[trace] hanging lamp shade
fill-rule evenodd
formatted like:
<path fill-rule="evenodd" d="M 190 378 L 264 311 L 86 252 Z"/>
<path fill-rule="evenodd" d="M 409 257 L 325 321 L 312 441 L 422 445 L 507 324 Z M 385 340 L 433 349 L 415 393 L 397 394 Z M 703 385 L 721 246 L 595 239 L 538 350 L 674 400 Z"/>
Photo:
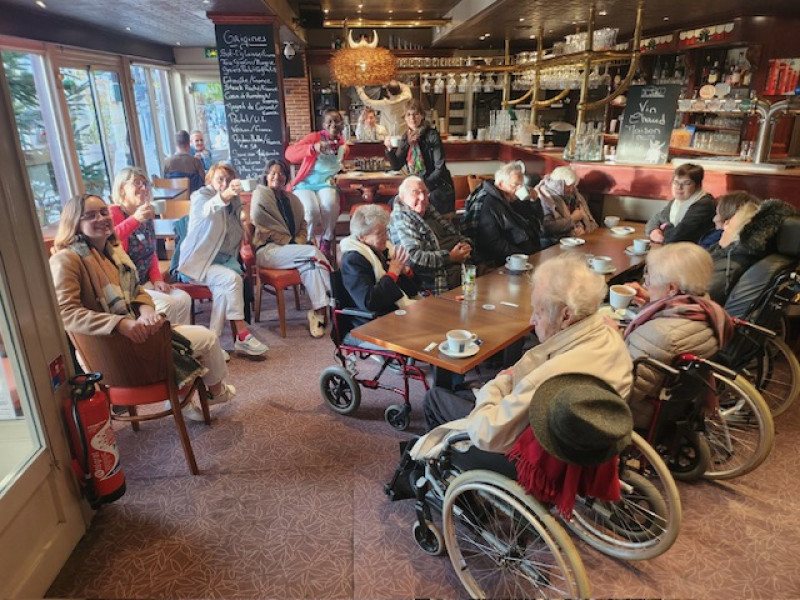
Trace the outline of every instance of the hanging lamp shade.
<path fill-rule="evenodd" d="M 383 85 L 392 80 L 396 73 L 396 59 L 388 49 L 377 46 L 378 40 L 377 31 L 374 30 L 372 42 L 361 41 L 356 44 L 352 39 L 352 35 L 348 32 L 348 46 L 336 51 L 329 62 L 333 77 L 340 85 L 349 86 Z"/>

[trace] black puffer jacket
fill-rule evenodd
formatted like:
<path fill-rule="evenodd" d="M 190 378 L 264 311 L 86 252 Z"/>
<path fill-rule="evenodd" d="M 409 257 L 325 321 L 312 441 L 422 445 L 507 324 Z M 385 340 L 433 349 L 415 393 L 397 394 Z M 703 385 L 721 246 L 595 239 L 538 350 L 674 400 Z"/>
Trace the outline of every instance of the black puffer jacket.
<path fill-rule="evenodd" d="M 709 294 L 713 300 L 722 305 L 741 276 L 748 268 L 766 256 L 775 252 L 776 235 L 785 218 L 795 213 L 795 208 L 780 200 L 772 199 L 763 202 L 756 213 L 741 229 L 738 239 L 725 248 L 715 245 L 710 251 L 714 262 L 714 266 Z"/>

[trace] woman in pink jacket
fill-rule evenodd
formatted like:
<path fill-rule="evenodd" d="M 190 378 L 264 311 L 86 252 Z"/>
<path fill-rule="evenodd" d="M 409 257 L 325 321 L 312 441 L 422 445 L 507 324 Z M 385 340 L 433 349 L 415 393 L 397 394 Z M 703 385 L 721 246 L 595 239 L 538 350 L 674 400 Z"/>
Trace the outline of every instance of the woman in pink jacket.
<path fill-rule="evenodd" d="M 288 162 L 301 165 L 289 187 L 303 204 L 309 240 L 315 240 L 317 233 L 321 235 L 319 242 L 319 248 L 329 259 L 332 254 L 332 242 L 334 238 L 334 231 L 340 210 L 339 191 L 335 184 L 334 177 L 342 168 L 348 147 L 341 135 L 343 128 L 343 118 L 337 110 L 329 109 L 323 113 L 323 127 L 321 131 L 309 134 L 286 149 L 285 156 Z"/>
<path fill-rule="evenodd" d="M 116 235 L 124 250 L 130 257 L 137 269 L 138 282 L 153 299 L 157 312 L 164 313 L 170 322 L 175 325 L 190 325 L 191 299 L 187 293 L 171 286 L 163 280 L 156 251 L 156 239 L 153 221 L 154 213 L 151 203 L 150 184 L 143 170 L 136 167 L 125 167 L 115 177 L 112 189 L 112 198 L 113 204 L 110 208 Z"/>

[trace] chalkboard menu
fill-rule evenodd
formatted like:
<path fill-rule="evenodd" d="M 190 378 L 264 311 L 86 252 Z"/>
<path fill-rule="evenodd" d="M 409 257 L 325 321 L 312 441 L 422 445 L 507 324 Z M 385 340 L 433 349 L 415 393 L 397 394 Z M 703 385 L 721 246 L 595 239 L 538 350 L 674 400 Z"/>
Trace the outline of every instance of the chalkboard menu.
<path fill-rule="evenodd" d="M 670 136 L 673 129 L 677 104 L 681 86 L 677 84 L 666 84 L 664 85 L 637 85 L 629 87 L 625 110 L 622 117 L 616 156 L 617 162 L 623 162 L 645 164 L 662 164 L 666 162 L 669 151 Z"/>
<path fill-rule="evenodd" d="M 273 26 L 268 24 L 250 25 L 218 25 L 216 31 L 219 66 L 226 112 L 231 162 L 241 178 L 254 178 L 260 175 L 268 160 L 283 157 L 282 130 L 283 118 L 276 59 Z"/>

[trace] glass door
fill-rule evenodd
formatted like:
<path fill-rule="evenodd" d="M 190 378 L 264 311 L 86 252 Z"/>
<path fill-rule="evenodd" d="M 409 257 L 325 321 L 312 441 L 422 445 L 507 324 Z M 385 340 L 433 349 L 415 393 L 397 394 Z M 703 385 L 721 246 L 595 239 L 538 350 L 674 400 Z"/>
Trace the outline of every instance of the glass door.
<path fill-rule="evenodd" d="M 133 164 L 126 114 L 119 75 L 116 71 L 91 67 L 61 67 L 59 71 L 82 178 L 86 192 L 109 199 L 114 175 L 124 167 Z"/>

